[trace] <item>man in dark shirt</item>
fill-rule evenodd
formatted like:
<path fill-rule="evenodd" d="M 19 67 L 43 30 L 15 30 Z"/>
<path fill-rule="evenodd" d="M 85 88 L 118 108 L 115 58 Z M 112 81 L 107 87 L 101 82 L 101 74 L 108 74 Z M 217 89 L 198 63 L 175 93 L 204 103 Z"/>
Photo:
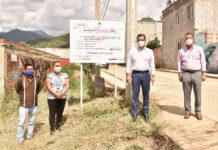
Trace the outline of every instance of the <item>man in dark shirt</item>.
<path fill-rule="evenodd" d="M 38 99 L 38 95 L 41 89 L 41 85 L 40 80 L 36 77 L 34 75 L 33 65 L 29 64 L 26 64 L 25 67 L 25 76 L 22 77 L 18 79 L 16 88 L 16 92 L 19 94 L 20 98 L 19 117 L 19 122 L 18 127 L 17 134 L 19 145 L 19 146 L 23 146 L 24 137 L 23 139 L 24 131 L 24 126 L 26 119 L 29 113 L 28 127 L 28 131 L 26 136 L 28 138 L 26 139 L 31 139 L 33 134 L 34 126 L 34 122 L 37 110 L 37 105 L 38 105 L 37 101 Z"/>

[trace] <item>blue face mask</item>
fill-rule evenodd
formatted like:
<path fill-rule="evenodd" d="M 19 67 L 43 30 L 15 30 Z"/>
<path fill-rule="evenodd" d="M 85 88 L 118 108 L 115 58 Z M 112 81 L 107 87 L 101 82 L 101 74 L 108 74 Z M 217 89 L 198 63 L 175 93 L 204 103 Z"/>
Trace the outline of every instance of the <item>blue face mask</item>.
<path fill-rule="evenodd" d="M 29 76 L 33 76 L 34 75 L 34 71 L 26 71 L 26 75 Z"/>

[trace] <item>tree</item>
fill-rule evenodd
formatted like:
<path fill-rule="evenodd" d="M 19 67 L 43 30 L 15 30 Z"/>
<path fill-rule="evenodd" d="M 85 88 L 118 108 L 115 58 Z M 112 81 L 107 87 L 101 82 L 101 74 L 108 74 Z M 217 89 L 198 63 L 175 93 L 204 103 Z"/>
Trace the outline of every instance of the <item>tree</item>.
<path fill-rule="evenodd" d="M 167 2 L 167 6 L 171 5 L 172 4 L 172 0 L 168 0 Z"/>
<path fill-rule="evenodd" d="M 153 18 L 149 17 L 148 17 L 141 18 L 141 21 L 150 22 L 154 22 L 155 20 Z"/>
<path fill-rule="evenodd" d="M 146 47 L 151 48 L 149 49 L 153 49 L 161 47 L 160 40 L 156 37 L 155 39 L 148 42 Z"/>
<path fill-rule="evenodd" d="M 20 41 L 19 44 L 26 47 L 30 47 L 31 46 L 24 41 Z"/>

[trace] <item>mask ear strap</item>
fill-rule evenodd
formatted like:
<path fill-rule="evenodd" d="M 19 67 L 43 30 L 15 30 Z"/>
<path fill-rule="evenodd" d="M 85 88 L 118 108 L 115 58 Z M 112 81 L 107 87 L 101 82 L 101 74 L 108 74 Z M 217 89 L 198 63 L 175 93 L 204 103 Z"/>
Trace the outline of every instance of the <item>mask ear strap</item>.
<path fill-rule="evenodd" d="M 24 77 L 23 82 L 24 94 L 24 102 L 23 106 L 25 107 L 26 95 L 26 89 L 25 76 Z"/>
<path fill-rule="evenodd" d="M 35 106 L 36 94 L 36 90 L 37 86 L 36 88 L 37 84 L 36 81 L 36 77 L 34 77 L 34 99 L 33 106 Z"/>

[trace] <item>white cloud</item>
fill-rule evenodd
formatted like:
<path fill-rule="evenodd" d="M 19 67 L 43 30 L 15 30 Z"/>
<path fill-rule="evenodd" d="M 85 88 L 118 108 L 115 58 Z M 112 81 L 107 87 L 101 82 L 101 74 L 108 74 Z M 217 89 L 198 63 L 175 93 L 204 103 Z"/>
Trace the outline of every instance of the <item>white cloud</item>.
<path fill-rule="evenodd" d="M 7 31 L 7 30 L 17 28 L 25 30 L 35 30 L 39 28 L 55 36 L 70 32 L 69 31 L 69 19 L 95 19 L 95 0 L 34 0 L 0 0 L 0 30 Z M 104 20 L 117 21 L 125 21 L 126 17 L 126 0 L 110 0 L 109 6 L 104 18 Z M 158 20 L 161 13 L 161 6 L 155 2 L 158 0 L 138 0 L 138 18 L 149 16 L 153 17 Z M 105 0 L 101 0 L 102 8 Z"/>
<path fill-rule="evenodd" d="M 168 0 L 138 0 L 138 4 L 137 2 L 138 8 L 138 20 L 139 20 L 144 17 L 150 17 L 156 20 L 160 20 L 160 16 L 162 15 L 162 11 L 166 6 L 166 1 Z"/>

